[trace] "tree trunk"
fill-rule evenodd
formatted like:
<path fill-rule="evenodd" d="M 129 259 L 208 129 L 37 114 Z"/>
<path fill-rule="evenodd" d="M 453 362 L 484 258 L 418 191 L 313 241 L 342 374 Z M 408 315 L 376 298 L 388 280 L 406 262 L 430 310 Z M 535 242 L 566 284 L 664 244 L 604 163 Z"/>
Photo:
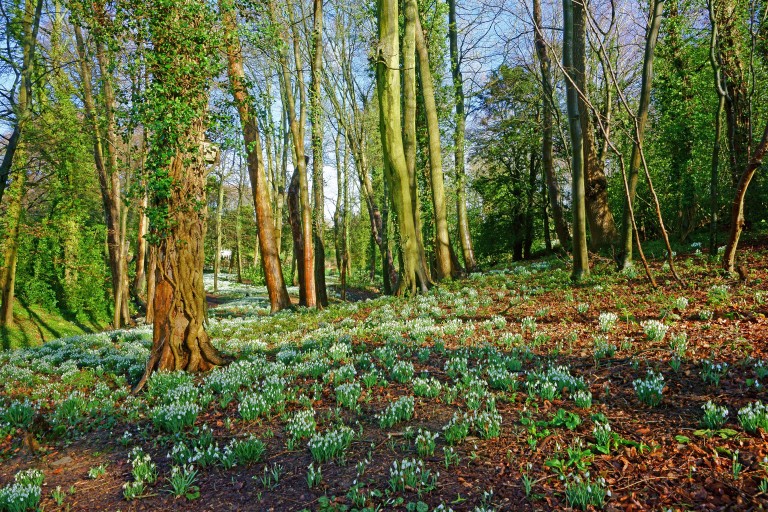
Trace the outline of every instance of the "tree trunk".
<path fill-rule="evenodd" d="M 346 301 L 347 283 L 347 275 L 351 272 L 350 253 L 349 230 L 350 212 L 349 189 L 349 148 L 345 143 L 343 162 L 343 203 L 342 226 L 342 260 L 340 280 L 341 280 L 341 299 Z"/>
<path fill-rule="evenodd" d="M 342 137 L 342 133 L 338 133 L 334 140 L 335 146 L 335 155 L 337 186 L 337 198 L 334 213 L 334 246 L 336 266 L 337 270 L 341 273 L 342 247 L 341 239 L 342 227 L 342 212 L 343 204 L 342 200 L 343 194 L 343 182 L 342 184 L 343 171 L 341 161 L 340 145 Z"/>
<path fill-rule="evenodd" d="M 588 93 L 587 82 L 587 43 L 586 39 L 587 25 L 586 19 L 587 13 L 585 4 L 577 0 L 574 4 L 574 23 L 573 58 L 574 71 L 571 76 L 574 82 L 579 106 L 583 152 L 583 159 L 585 182 L 585 204 L 587 220 L 590 236 L 590 247 L 595 250 L 610 246 L 617 237 L 615 222 L 609 206 L 607 192 L 608 184 L 601 162 L 598 158 L 592 120 L 590 113 L 590 108 L 586 97 Z"/>
<path fill-rule="evenodd" d="M 196 211 L 182 207 L 193 200 L 205 205 L 205 170 L 201 155 L 186 154 L 179 152 L 170 161 L 169 176 L 175 184 L 167 200 L 170 220 L 166 231 L 156 246 L 155 286 L 153 301 L 153 345 L 144 375 L 135 388 L 139 391 L 153 371 L 171 371 L 184 370 L 188 372 L 205 371 L 217 365 L 223 365 L 225 361 L 211 343 L 204 327 L 206 315 L 206 296 L 203 283 L 204 245 L 206 225 L 206 211 L 205 206 Z M 204 133 L 202 120 L 197 120 L 189 130 L 188 137 L 190 144 L 202 145 Z"/>
<path fill-rule="evenodd" d="M 628 200 L 625 204 L 622 231 L 621 268 L 627 268 L 632 265 L 633 235 L 633 229 L 629 203 L 634 203 L 639 171 L 642 161 L 642 146 L 650 102 L 653 72 L 653 57 L 663 13 L 664 0 L 652 0 L 651 7 L 651 16 L 646 40 L 639 105 L 636 120 L 635 136 L 630 163 L 628 181 Z"/>
<path fill-rule="evenodd" d="M 583 4 L 571 0 L 563 0 L 563 67 L 566 74 L 565 82 L 567 97 L 567 108 L 572 151 L 573 255 L 573 262 L 572 279 L 577 282 L 589 273 L 589 266 L 586 233 L 586 221 L 584 159 L 582 129 L 578 96 L 578 92 L 573 81 L 576 71 L 574 65 L 574 41 L 582 36 L 576 36 L 574 32 L 586 30 Z"/>
<path fill-rule="evenodd" d="M 457 204 L 457 218 L 459 238 L 461 243 L 465 267 L 468 274 L 476 270 L 476 266 L 469 225 L 466 200 L 465 151 L 465 113 L 463 79 L 460 66 L 456 14 L 456 0 L 448 0 L 449 12 L 449 22 L 448 31 L 452 78 L 454 91 L 455 111 L 455 126 L 454 138 Z"/>
<path fill-rule="evenodd" d="M 314 272 L 314 252 L 312 240 L 313 231 L 312 226 L 312 214 L 309 197 L 309 189 L 307 179 L 307 157 L 304 148 L 304 128 L 306 124 L 306 92 L 297 25 L 294 18 L 292 2 L 289 0 L 287 8 L 292 35 L 294 62 L 297 78 L 297 87 L 300 95 L 299 116 L 296 116 L 296 102 L 291 86 L 291 81 L 286 50 L 284 45 L 280 45 L 278 57 L 282 72 L 282 92 L 288 112 L 288 116 L 293 145 L 294 167 L 298 173 L 301 214 L 302 240 L 303 247 L 302 252 L 303 262 L 298 285 L 305 288 L 306 306 L 312 308 L 316 306 L 316 286 Z M 273 22 L 277 22 L 277 9 L 274 0 L 270 0 L 270 6 Z"/>
<path fill-rule="evenodd" d="M 218 293 L 218 279 L 220 270 L 222 245 L 222 218 L 224 198 L 224 172 L 222 168 L 219 178 L 219 182 L 217 192 L 216 230 L 216 242 L 214 258 L 214 281 L 213 292 Z"/>
<path fill-rule="evenodd" d="M 325 232 L 324 211 L 323 146 L 323 124 L 321 98 L 322 52 L 323 0 L 313 0 L 313 23 L 311 53 L 310 121 L 313 164 L 313 198 L 314 202 L 313 215 L 314 263 L 315 283 L 317 299 L 317 305 L 324 307 L 328 305 L 328 301 L 325 278 L 325 249 L 324 236 Z"/>
<path fill-rule="evenodd" d="M 146 307 L 146 267 L 147 245 L 146 237 L 148 224 L 148 220 L 146 214 L 146 210 L 148 203 L 146 188 L 142 185 L 142 191 L 141 200 L 138 212 L 137 243 L 136 271 L 132 286 L 134 296 L 143 303 L 143 307 Z"/>
<path fill-rule="evenodd" d="M 768 124 L 767 122 L 762 137 L 752 154 L 752 156 L 741 177 L 738 183 L 732 206 L 731 215 L 731 224 L 728 242 L 725 251 L 723 259 L 723 268 L 729 272 L 733 272 L 735 266 L 736 252 L 740 236 L 745 224 L 744 209 L 744 202 L 748 187 L 756 171 L 760 167 L 768 149 Z"/>
<path fill-rule="evenodd" d="M 20 230 L 23 213 L 23 200 L 26 186 L 26 163 L 23 157 L 23 149 L 16 153 L 14 169 L 11 174 L 12 180 L 9 188 L 8 205 L 5 215 L 7 221 L 5 233 L 6 237 L 3 259 L 4 265 L 2 269 L 2 286 L 0 300 L 0 327 L 13 327 L 13 307 L 15 295 L 15 284 Z"/>
<path fill-rule="evenodd" d="M 710 179 L 710 223 L 709 254 L 712 259 L 717 253 L 717 238 L 719 201 L 718 200 L 719 164 L 721 144 L 722 117 L 725 106 L 726 98 L 728 94 L 722 76 L 718 49 L 718 23 L 713 0 L 709 0 L 708 9 L 711 26 L 710 45 L 710 63 L 712 68 L 716 92 L 718 96 L 718 103 L 715 115 L 715 128 Z"/>
<path fill-rule="evenodd" d="M 415 230 L 416 240 L 419 252 L 420 264 L 424 269 L 430 269 L 427 261 L 423 238 L 419 191 L 416 173 L 416 112 L 417 108 L 416 89 L 416 21 L 418 17 L 418 7 L 415 0 L 404 0 L 404 31 L 402 47 L 402 53 L 403 65 L 402 69 L 403 123 L 403 146 L 408 174 L 408 183 L 410 188 L 411 208 Z M 431 279 L 430 272 L 426 271 L 427 278 Z"/>
<path fill-rule="evenodd" d="M 534 36 L 536 49 L 539 61 L 542 80 L 542 162 L 548 196 L 556 233 L 561 247 L 567 249 L 572 241 L 561 203 L 560 190 L 554 168 L 552 151 L 553 147 L 553 109 L 554 101 L 551 71 L 551 60 L 548 53 L 543 31 L 541 5 L 541 0 L 533 0 Z M 548 219 L 545 224 L 548 228 Z"/>
<path fill-rule="evenodd" d="M 237 204 L 235 214 L 235 258 L 237 277 L 236 279 L 237 283 L 242 283 L 242 271 L 243 267 L 242 254 L 242 222 L 241 215 L 243 190 L 244 186 L 243 181 L 244 181 L 242 165 L 242 161 L 241 160 L 239 172 L 240 174 L 238 182 L 237 197 Z"/>
<path fill-rule="evenodd" d="M 37 39 L 44 0 L 25 0 L 24 5 L 24 13 L 22 19 L 22 57 L 21 70 L 18 70 L 20 81 L 19 86 L 18 99 L 15 103 L 15 121 L 11 135 L 4 149 L 3 159 L 0 163 L 0 203 L 1 203 L 13 165 L 13 161 L 26 123 L 30 120 L 32 113 L 32 87 Z"/>
<path fill-rule="evenodd" d="M 301 282 L 301 276 L 305 276 L 304 267 L 306 259 L 304 256 L 303 230 L 302 228 L 301 215 L 299 175 L 298 170 L 294 170 L 288 190 L 288 210 L 289 220 L 293 241 L 293 249 L 294 261 L 299 279 Z M 299 286 L 299 305 L 307 307 L 307 288 L 303 286 Z"/>
<path fill-rule="evenodd" d="M 719 61 L 726 94 L 725 101 L 726 138 L 729 152 L 729 163 L 732 183 L 737 186 L 751 160 L 751 140 L 752 134 L 751 117 L 752 109 L 751 102 L 750 81 L 747 76 L 753 64 L 746 62 L 744 43 L 745 36 L 742 31 L 747 29 L 747 22 L 743 20 L 748 16 L 746 4 L 732 0 L 711 0 L 713 13 L 718 29 L 717 57 Z"/>
<path fill-rule="evenodd" d="M 416 231 L 408 170 L 404 151 L 401 124 L 400 97 L 401 99 L 398 29 L 398 9 L 397 0 L 378 0 L 379 41 L 376 62 L 377 90 L 380 108 L 380 131 L 382 143 L 385 176 L 391 188 L 392 200 L 397 216 L 401 242 L 403 271 L 400 276 L 397 291 L 397 295 L 414 294 L 419 290 L 427 292 L 428 275 L 420 259 L 421 252 Z"/>
<path fill-rule="evenodd" d="M 226 32 L 229 36 L 225 39 L 230 87 L 239 113 L 247 155 L 248 169 L 257 221 L 259 245 L 262 256 L 262 267 L 270 301 L 270 306 L 273 313 L 291 306 L 282 271 L 279 250 L 279 240 L 276 234 L 275 222 L 273 218 L 263 158 L 258 124 L 253 111 L 253 100 L 247 90 L 239 39 L 237 40 L 236 17 L 230 0 L 220 0 L 219 4 Z"/>
<path fill-rule="evenodd" d="M 417 7 L 415 36 L 420 78 L 427 124 L 429 147 L 430 177 L 431 183 L 435 228 L 435 239 L 436 275 L 438 280 L 460 275 L 461 269 L 453 267 L 450 252 L 450 245 L 444 187 L 440 138 L 440 131 L 432 76 L 430 67 L 428 50 L 419 17 Z M 412 0 L 415 5 L 417 0 Z"/>
<path fill-rule="evenodd" d="M 171 370 L 204 371 L 226 362 L 212 344 L 205 330 L 206 314 L 206 296 L 203 283 L 204 249 L 207 216 L 206 185 L 206 167 L 204 151 L 205 122 L 213 70 L 206 58 L 212 50 L 203 42 L 212 29 L 212 14 L 203 0 L 185 0 L 164 5 L 163 15 L 152 15 L 147 19 L 152 40 L 152 49 L 148 56 L 153 81 L 151 99 L 156 110 L 149 120 L 155 128 L 150 135 L 147 181 L 148 188 L 152 193 L 150 200 L 151 237 L 155 250 L 153 310 L 153 343 L 144 374 L 133 391 L 140 390 L 154 371 Z M 160 10 L 159 5 L 150 6 L 153 13 Z M 168 85 L 183 83 L 183 88 Z M 184 109 L 174 107 L 183 103 Z"/>
<path fill-rule="evenodd" d="M 106 135 L 100 123 L 92 87 L 92 74 L 90 64 L 91 58 L 88 54 L 80 27 L 75 25 L 75 32 L 83 92 L 83 100 L 86 118 L 90 123 L 91 132 L 94 148 L 94 159 L 99 182 L 107 230 L 107 244 L 112 286 L 114 310 L 113 317 L 113 328 L 121 328 L 123 297 L 123 267 L 121 248 L 120 212 L 121 208 L 120 183 L 117 173 L 115 148 L 110 143 L 114 144 L 115 139 L 114 134 L 108 135 L 110 129 L 114 129 L 114 115 L 111 122 L 107 122 Z M 111 111 L 113 107 L 114 95 L 111 89 L 110 81 L 107 77 L 102 83 L 102 97 L 107 111 Z M 97 58 L 102 72 L 109 72 L 109 58 L 101 43 L 97 48 Z"/>

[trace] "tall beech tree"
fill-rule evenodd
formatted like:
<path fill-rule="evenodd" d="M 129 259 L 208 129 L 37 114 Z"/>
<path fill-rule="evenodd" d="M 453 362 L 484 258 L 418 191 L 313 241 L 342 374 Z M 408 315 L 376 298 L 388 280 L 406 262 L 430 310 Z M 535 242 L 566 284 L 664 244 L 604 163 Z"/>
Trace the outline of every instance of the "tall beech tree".
<path fill-rule="evenodd" d="M 154 128 L 150 135 L 147 169 L 147 185 L 151 195 L 148 216 L 150 220 L 150 239 L 155 247 L 155 263 L 153 342 L 145 373 L 133 390 L 141 389 L 152 372 L 158 370 L 204 371 L 226 362 L 213 346 L 205 329 L 206 315 L 206 297 L 203 285 L 204 243 L 207 217 L 205 194 L 207 168 L 205 146 L 205 134 L 210 83 L 218 67 L 214 54 L 217 44 L 214 27 L 215 17 L 208 3 L 202 0 L 183 0 L 172 2 L 161 0 L 147 0 L 133 5 L 137 17 L 146 20 L 146 28 L 152 44 L 147 56 L 147 62 L 152 78 L 146 101 L 146 122 Z"/>
<path fill-rule="evenodd" d="M 569 129 L 571 144 L 573 235 L 573 262 L 572 277 L 574 281 L 578 281 L 589 274 L 589 265 L 586 233 L 587 229 L 585 195 L 585 167 L 583 146 L 584 142 L 582 129 L 581 116 L 588 115 L 580 110 L 579 92 L 575 78 L 577 74 L 575 55 L 576 51 L 576 41 L 585 37 L 586 26 L 585 9 L 582 3 L 572 0 L 563 0 L 563 67 L 565 74 L 566 98 Z"/>
<path fill-rule="evenodd" d="M 385 178 L 389 183 L 391 196 L 397 216 L 402 254 L 402 271 L 396 292 L 398 295 L 413 294 L 419 291 L 427 292 L 428 277 L 420 256 L 421 251 L 415 225 L 411 191 L 401 128 L 402 119 L 400 104 L 401 97 L 400 74 L 400 48 L 398 36 L 398 16 L 399 12 L 397 0 L 378 0 L 377 5 L 379 43 L 376 49 L 376 66 L 377 92 L 379 103 L 380 132 L 383 153 Z"/>
<path fill-rule="evenodd" d="M 440 133 L 433 81 L 430 66 L 428 49 L 418 13 L 418 7 L 416 4 L 415 29 L 415 40 L 418 59 L 418 66 L 427 124 L 428 139 L 430 179 L 435 227 L 435 250 L 436 262 L 435 273 L 438 280 L 460 275 L 460 269 L 452 266 L 451 250 L 445 196 L 440 137 Z M 418 3 L 413 0 L 413 5 Z"/>
<path fill-rule="evenodd" d="M 651 96 L 653 69 L 654 50 L 657 42 L 661 21 L 663 17 L 664 0 L 651 0 L 651 15 L 647 32 L 642 74 L 642 80 L 640 92 L 640 99 L 636 118 L 635 135 L 628 176 L 628 195 L 624 210 L 623 221 L 622 246 L 620 256 L 620 267 L 626 268 L 632 265 L 633 236 L 633 228 L 629 203 L 635 200 L 639 172 L 642 164 L 642 146 L 646 127 Z"/>
<path fill-rule="evenodd" d="M 230 87 L 240 119 L 246 149 L 248 169 L 258 228 L 258 237 L 262 268 L 264 273 L 272 313 L 291 306 L 283 274 L 279 251 L 279 240 L 277 236 L 261 144 L 261 136 L 258 123 L 254 113 L 253 99 L 247 90 L 242 59 L 242 52 L 237 29 L 236 14 L 232 0 L 219 0 L 219 7 L 225 31 L 225 48 L 227 56 L 227 65 Z"/>
<path fill-rule="evenodd" d="M 458 230 L 466 271 L 470 273 L 476 270 L 476 263 L 470 231 L 467 209 L 466 189 L 465 134 L 466 119 L 464 85 L 461 67 L 461 57 L 459 52 L 456 7 L 456 0 L 448 0 L 449 14 L 448 36 L 455 107 L 455 118 L 454 145 L 456 184 L 457 218 Z"/>
<path fill-rule="evenodd" d="M 323 0 L 313 0 L 313 25 L 311 34 L 310 49 L 311 81 L 309 90 L 313 176 L 313 238 L 315 259 L 314 263 L 315 283 L 318 306 L 328 306 L 325 276 L 325 249 L 324 236 L 325 232 L 324 211 L 324 184 L 323 169 L 324 165 L 323 150 L 323 115 L 321 99 L 323 56 Z"/>
<path fill-rule="evenodd" d="M 128 304 L 127 268 L 122 240 L 124 235 L 121 223 L 121 213 L 123 209 L 122 189 L 118 166 L 118 155 L 115 111 L 116 103 L 112 71 L 113 59 L 107 43 L 114 36 L 115 30 L 102 2 L 93 2 L 92 9 L 78 9 L 75 13 L 80 15 L 79 23 L 86 24 L 92 37 L 100 78 L 98 92 L 93 92 L 92 54 L 79 24 L 74 27 L 81 79 L 83 102 L 93 142 L 94 160 L 100 187 L 107 231 L 107 244 L 114 305 L 113 326 L 119 328 L 126 323 L 130 323 Z"/>
<path fill-rule="evenodd" d="M 560 194 L 560 189 L 554 167 L 553 156 L 553 114 L 554 104 L 553 87 L 551 74 L 551 62 L 543 30 L 541 0 L 533 0 L 533 6 L 532 11 L 534 27 L 534 41 L 540 69 L 542 84 L 542 163 L 547 189 L 547 194 L 558 240 L 562 248 L 567 248 L 570 244 L 571 238 L 568 226 L 561 203 Z"/>

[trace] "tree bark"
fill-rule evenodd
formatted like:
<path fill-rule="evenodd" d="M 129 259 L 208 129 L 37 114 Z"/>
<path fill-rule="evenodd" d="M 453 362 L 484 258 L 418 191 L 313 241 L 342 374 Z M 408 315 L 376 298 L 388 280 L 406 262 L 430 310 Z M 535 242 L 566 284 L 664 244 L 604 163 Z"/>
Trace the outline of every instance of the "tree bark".
<path fill-rule="evenodd" d="M 152 45 L 149 57 L 155 112 L 151 121 L 156 128 L 151 134 L 147 179 L 152 213 L 151 235 L 154 248 L 153 343 L 143 376 L 133 389 L 139 391 L 153 372 L 167 370 L 204 371 L 227 362 L 211 343 L 205 329 L 206 315 L 206 295 L 203 284 L 204 246 L 207 219 L 206 178 L 207 171 L 204 152 L 205 124 L 212 70 L 206 58 L 210 51 L 203 36 L 212 30 L 212 14 L 203 0 L 186 0 L 164 5 L 163 16 L 155 15 L 160 6 L 150 5 L 148 22 Z M 184 104 L 186 109 L 180 112 L 175 106 Z"/>
<path fill-rule="evenodd" d="M 715 88 L 718 98 L 718 103 L 715 115 L 715 128 L 710 179 L 710 223 L 709 254 L 711 258 L 717 254 L 718 204 L 718 197 L 719 165 L 721 145 L 722 116 L 724 111 L 727 94 L 728 95 L 722 75 L 718 47 L 719 43 L 718 38 L 719 27 L 714 4 L 714 0 L 708 0 L 708 9 L 711 26 L 710 43 L 710 62 L 713 72 Z"/>
<path fill-rule="evenodd" d="M 642 162 L 642 147 L 645 129 L 647 122 L 652 84 L 653 70 L 653 57 L 663 13 L 664 0 L 651 0 L 651 15 L 646 40 L 639 105 L 636 119 L 635 140 L 633 146 L 628 176 L 628 196 L 624 209 L 622 232 L 622 245 L 620 263 L 621 268 L 627 268 L 632 265 L 633 235 L 633 228 L 629 203 L 634 203 L 639 172 Z"/>
<path fill-rule="evenodd" d="M 317 305 L 324 307 L 328 305 L 325 275 L 325 248 L 324 237 L 325 233 L 324 210 L 323 147 L 323 126 L 321 96 L 321 80 L 323 61 L 322 31 L 323 21 L 323 0 L 313 0 L 313 23 L 311 53 L 310 119 L 311 123 L 311 136 L 313 163 L 313 196 L 314 202 L 313 215 L 314 263 L 314 272 L 317 301 Z"/>
<path fill-rule="evenodd" d="M 294 64 L 297 76 L 297 84 L 300 102 L 298 119 L 296 113 L 296 102 L 291 86 L 291 80 L 285 47 L 281 45 L 279 49 L 278 59 L 280 63 L 282 83 L 281 89 L 288 112 L 288 117 L 292 140 L 294 167 L 298 171 L 301 214 L 303 271 L 300 275 L 299 286 L 306 289 L 306 300 L 305 307 L 316 308 L 316 286 L 314 272 L 314 252 L 312 240 L 313 230 L 307 178 L 307 164 L 304 146 L 304 136 L 306 121 L 306 89 L 299 45 L 299 35 L 293 12 L 293 3 L 289 0 L 287 9 L 292 33 Z M 273 22 L 277 22 L 277 9 L 274 0 L 270 0 L 270 6 Z"/>
<path fill-rule="evenodd" d="M 397 290 L 398 294 L 413 294 L 419 290 L 426 291 L 428 279 L 420 260 L 420 250 L 415 226 L 408 172 L 402 139 L 400 101 L 401 96 L 398 30 L 398 9 L 397 0 L 378 0 L 378 32 L 379 40 L 376 59 L 377 90 L 380 108 L 380 130 L 384 160 L 385 175 L 391 187 L 391 196 L 397 215 L 401 241 L 403 268 Z"/>
<path fill-rule="evenodd" d="M 598 157 L 596 146 L 595 135 L 587 97 L 588 92 L 587 77 L 586 6 L 581 0 L 575 0 L 574 5 L 574 33 L 573 46 L 574 72 L 571 76 L 575 84 L 579 106 L 583 152 L 583 160 L 585 180 L 585 204 L 587 220 L 590 236 L 590 246 L 594 251 L 609 246 L 617 239 L 617 233 L 613 216 L 609 206 L 607 192 L 608 184 L 603 168 L 603 164 Z"/>
<path fill-rule="evenodd" d="M 451 243 L 449 236 L 442 164 L 439 124 L 432 75 L 430 67 L 428 50 L 424 36 L 418 13 L 418 7 L 416 7 L 415 32 L 416 47 L 418 56 L 418 66 L 424 103 L 427 126 L 429 149 L 430 177 L 435 227 L 435 246 L 436 266 L 435 271 L 437 279 L 441 280 L 460 275 L 461 269 L 453 267 L 450 252 Z M 417 0 L 412 0 L 415 5 Z"/>
<path fill-rule="evenodd" d="M 731 210 L 731 224 L 728 242 L 725 251 L 723 259 L 723 268 L 731 274 L 734 270 L 737 250 L 739 239 L 745 225 L 744 208 L 745 197 L 747 192 L 748 187 L 756 171 L 760 167 L 768 149 L 768 124 L 767 122 L 761 140 L 752 152 L 752 156 L 738 182 Z"/>
<path fill-rule="evenodd" d="M 541 5 L 541 0 L 533 0 L 534 36 L 536 49 L 538 57 L 542 79 L 542 163 L 550 207 L 557 237 L 561 247 L 566 249 L 570 246 L 571 236 L 561 203 L 560 189 L 555 172 L 552 153 L 553 147 L 553 109 L 554 101 L 551 71 L 551 60 L 548 53 L 543 31 Z M 546 216 L 545 221 L 548 227 L 548 221 Z"/>
<path fill-rule="evenodd" d="M 212 345 L 204 327 L 206 312 L 206 296 L 203 283 L 204 245 L 206 225 L 206 210 L 204 206 L 194 213 L 183 207 L 193 198 L 205 205 L 205 168 L 200 155 L 192 155 L 179 152 L 170 163 L 170 176 L 176 185 L 168 198 L 169 210 L 172 218 L 167 232 L 156 246 L 155 289 L 153 300 L 153 345 L 144 376 L 135 389 L 140 389 L 153 371 L 173 371 L 184 370 L 188 372 L 205 371 L 226 362 Z M 202 121 L 198 120 L 189 132 L 190 143 L 202 144 L 204 131 Z"/>
<path fill-rule="evenodd" d="M 303 232 L 301 218 L 301 212 L 299 176 L 298 170 L 295 169 L 292 176 L 288 190 L 288 212 L 293 242 L 293 253 L 299 280 L 304 276 L 304 267 L 306 259 L 304 256 Z M 303 286 L 299 286 L 299 305 L 307 307 L 307 288 Z"/>
<path fill-rule="evenodd" d="M 459 238 L 461 243 L 465 266 L 465 270 L 469 273 L 476 271 L 476 264 L 470 231 L 467 211 L 465 163 L 465 98 L 461 71 L 457 29 L 456 10 L 456 0 L 448 0 L 449 12 L 449 22 L 448 29 L 452 79 L 454 92 L 455 110 L 455 128 L 454 137 L 457 207 L 457 218 Z"/>
<path fill-rule="evenodd" d="M 217 190 L 216 228 L 216 242 L 214 258 L 214 282 L 213 291 L 214 293 L 218 292 L 218 280 L 221 264 L 222 236 L 222 220 L 224 197 L 224 171 L 222 169 L 219 175 L 219 182 Z"/>
<path fill-rule="evenodd" d="M 5 233 L 6 237 L 3 259 L 4 265 L 2 269 L 0 297 L 0 327 L 10 327 L 14 325 L 13 310 L 15 295 L 15 284 L 18 259 L 18 249 L 23 211 L 23 202 L 26 186 L 26 163 L 24 159 L 23 150 L 19 150 L 16 154 L 14 169 L 11 175 L 12 179 L 7 200 L 8 206 L 5 215 L 7 221 Z"/>
<path fill-rule="evenodd" d="M 415 0 L 404 0 L 404 33 L 402 41 L 402 62 L 403 130 L 402 139 L 408 175 L 411 203 L 417 243 L 419 250 L 420 265 L 429 270 L 423 240 L 420 199 L 416 173 L 416 113 L 417 108 L 416 89 L 416 20 L 418 16 L 418 7 Z M 426 275 L 430 278 L 428 271 Z"/>
<path fill-rule="evenodd" d="M 247 155 L 247 162 L 258 228 L 258 237 L 263 271 L 270 301 L 270 306 L 273 313 L 291 306 L 281 266 L 278 241 L 273 217 L 261 146 L 261 139 L 258 124 L 253 111 L 253 101 L 247 89 L 240 45 L 237 35 L 235 11 L 229 0 L 218 0 L 224 25 L 229 36 L 225 39 L 230 87 L 239 113 Z"/>
<path fill-rule="evenodd" d="M 583 36 L 576 36 L 574 32 L 585 31 L 586 27 L 584 21 L 584 8 L 582 4 L 571 0 L 563 0 L 563 67 L 567 76 L 565 80 L 567 97 L 567 108 L 572 151 L 573 251 L 573 260 L 572 279 L 577 282 L 589 273 L 589 266 L 586 233 L 586 221 L 584 159 L 581 115 L 577 89 L 573 80 L 576 72 L 574 58 L 574 41 Z"/>

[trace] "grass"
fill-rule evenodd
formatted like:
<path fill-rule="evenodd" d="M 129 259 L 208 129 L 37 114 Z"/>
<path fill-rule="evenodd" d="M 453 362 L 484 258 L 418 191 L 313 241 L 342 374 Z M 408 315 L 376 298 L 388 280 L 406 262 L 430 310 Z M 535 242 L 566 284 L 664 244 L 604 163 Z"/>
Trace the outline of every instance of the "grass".
<path fill-rule="evenodd" d="M 0 348 L 5 350 L 36 347 L 54 339 L 84 334 L 99 332 L 108 327 L 107 323 L 92 320 L 84 323 L 65 317 L 57 312 L 52 312 L 35 305 L 27 305 L 16 299 L 14 306 L 14 326 L 0 328 Z"/>

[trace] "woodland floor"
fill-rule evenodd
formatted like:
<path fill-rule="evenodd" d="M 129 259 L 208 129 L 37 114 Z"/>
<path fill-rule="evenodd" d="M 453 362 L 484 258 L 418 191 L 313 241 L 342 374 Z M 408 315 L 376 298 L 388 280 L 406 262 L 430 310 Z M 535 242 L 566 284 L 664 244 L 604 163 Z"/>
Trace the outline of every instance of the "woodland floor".
<path fill-rule="evenodd" d="M 661 287 L 652 290 L 639 267 L 635 278 L 615 274 L 607 263 L 599 263 L 585 285 L 571 287 L 565 262 L 554 259 L 447 284 L 425 297 L 410 299 L 383 298 L 316 312 L 300 311 L 267 318 L 235 290 L 217 301 L 210 330 L 218 346 L 239 361 L 265 361 L 268 375 L 282 375 L 287 385 L 271 410 L 255 421 L 243 420 L 238 407 L 247 394 L 264 390 L 264 371 L 234 390 L 230 401 L 209 377 L 194 376 L 202 408 L 193 425 L 176 434 L 167 433 L 154 421 L 161 383 L 138 398 L 124 396 L 127 385 L 140 371 L 148 342 L 146 333 L 82 336 L 44 349 L 28 349 L 0 358 L 0 486 L 9 484 L 21 469 L 36 468 L 44 472 L 41 507 L 45 510 L 111 511 L 173 510 L 403 510 L 563 510 L 574 504 L 565 492 L 580 477 L 609 492 L 602 501 L 603 510 L 763 510 L 768 508 L 768 432 L 745 432 L 737 412 L 751 402 L 768 402 L 760 360 L 768 364 L 768 247 L 752 246 L 743 254 L 750 275 L 746 283 L 724 277 L 702 254 L 677 255 L 685 286 L 673 284 L 661 261 L 653 262 Z M 205 424 L 220 447 L 253 434 L 267 446 L 261 461 L 228 468 L 217 459 L 196 466 L 199 498 L 172 497 L 167 480 L 174 462 L 167 456 L 176 442 L 192 447 Z M 319 434 L 344 423 L 356 432 L 344 455 L 313 466 L 322 468 L 322 482 L 309 489 L 306 476 L 313 459 L 304 437 L 292 444 L 286 425 L 302 409 L 312 409 Z M 413 418 L 383 429 L 377 416 L 396 398 L 414 395 L 413 377 L 429 375 L 442 384 L 437 398 L 416 396 Z M 565 385 L 553 400 L 543 399 L 529 383 L 561 365 L 593 395 L 591 408 L 578 407 L 572 397 L 575 385 Z M 125 500 L 122 486 L 133 479 L 128 453 L 137 446 L 150 456 L 160 476 L 139 499 Z M 498 437 L 473 423 L 466 439 L 449 447 L 443 429 L 455 414 L 497 412 L 502 420 Z M 390 484 L 393 462 L 419 458 L 437 481 L 395 490 Z M 651 368 L 665 377 L 662 404 L 652 408 L 639 401 L 632 384 Z M 334 387 L 345 381 L 360 382 L 373 371 L 382 377 L 373 385 L 364 384 L 356 410 L 338 406 Z M 12 426 L 2 411 L 28 398 L 36 405 L 32 426 Z M 702 426 L 702 406 L 710 400 L 729 411 L 725 425 L 708 429 Z M 417 454 L 414 437 L 418 428 L 439 434 L 433 454 Z M 650 341 L 640 322 L 659 320 L 670 328 L 662 340 Z M 705 382 L 707 361 L 729 364 L 719 383 Z M 299 364 L 319 357 L 328 368 L 317 377 L 307 375 Z M 607 421 L 614 435 L 601 450 L 593 428 Z M 599 325 L 600 313 L 616 313 L 615 327 L 602 332 Z M 415 373 L 397 382 L 397 363 L 412 364 Z M 79 389 L 83 402 L 67 409 L 61 404 Z M 40 445 L 34 453 L 22 441 L 30 431 Z M 495 366 L 507 372 L 501 382 L 494 382 L 488 369 Z M 687 345 L 671 347 L 670 340 L 686 332 Z M 357 373 L 346 380 L 340 368 L 352 363 Z M 105 474 L 90 479 L 89 470 L 103 464 Z M 269 483 L 266 473 L 277 467 L 278 479 Z M 63 373 L 57 370 L 65 360 L 73 361 Z M 458 457 L 445 464 L 451 449 Z"/>

